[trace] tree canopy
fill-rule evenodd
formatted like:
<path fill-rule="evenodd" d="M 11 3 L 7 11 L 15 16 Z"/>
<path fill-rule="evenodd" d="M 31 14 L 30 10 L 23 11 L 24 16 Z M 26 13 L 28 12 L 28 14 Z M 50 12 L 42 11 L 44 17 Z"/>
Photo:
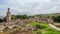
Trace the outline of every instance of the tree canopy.
<path fill-rule="evenodd" d="M 25 14 L 23 15 L 16 15 L 15 18 L 18 19 L 28 19 L 29 17 L 29 16 Z"/>

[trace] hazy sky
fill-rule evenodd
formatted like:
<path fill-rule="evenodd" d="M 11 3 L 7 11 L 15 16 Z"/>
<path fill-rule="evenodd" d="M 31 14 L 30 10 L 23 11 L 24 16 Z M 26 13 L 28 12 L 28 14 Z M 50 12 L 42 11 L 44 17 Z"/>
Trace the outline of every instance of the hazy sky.
<path fill-rule="evenodd" d="M 12 14 L 25 14 L 32 15 L 37 14 L 41 14 L 54 13 L 60 13 L 60 0 L 0 0 L 0 16 L 2 16 L 6 14 L 8 6 L 10 9 L 12 10 L 10 10 Z"/>

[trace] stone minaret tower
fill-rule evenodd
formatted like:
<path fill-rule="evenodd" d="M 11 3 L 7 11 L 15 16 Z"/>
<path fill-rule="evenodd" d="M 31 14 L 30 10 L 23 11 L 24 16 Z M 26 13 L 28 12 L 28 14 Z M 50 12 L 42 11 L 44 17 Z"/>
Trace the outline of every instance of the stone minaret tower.
<path fill-rule="evenodd" d="M 11 20 L 11 17 L 10 8 L 6 9 L 8 10 L 6 16 L 6 22 L 8 22 L 8 24 Z"/>

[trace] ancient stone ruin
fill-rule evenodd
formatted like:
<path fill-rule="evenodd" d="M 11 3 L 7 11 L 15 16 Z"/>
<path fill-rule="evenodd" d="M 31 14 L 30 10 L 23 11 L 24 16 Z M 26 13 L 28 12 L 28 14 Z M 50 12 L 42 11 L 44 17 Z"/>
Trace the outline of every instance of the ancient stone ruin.
<path fill-rule="evenodd" d="M 4 22 L 0 23 L 0 33 L 3 34 L 33 34 L 34 33 L 34 29 L 30 26 L 29 27 L 28 22 L 31 22 L 31 20 L 26 21 L 28 20 L 18 20 L 20 19 L 15 20 L 11 20 L 11 16 L 10 9 L 9 7 L 6 15 L 6 22 Z"/>

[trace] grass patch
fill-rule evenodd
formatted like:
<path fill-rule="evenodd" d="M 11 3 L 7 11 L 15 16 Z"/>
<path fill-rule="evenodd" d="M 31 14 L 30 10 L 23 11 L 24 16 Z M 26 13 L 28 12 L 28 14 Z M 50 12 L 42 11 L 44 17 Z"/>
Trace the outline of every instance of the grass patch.
<path fill-rule="evenodd" d="M 60 31 L 58 31 L 52 28 L 46 23 L 43 23 L 33 22 L 29 24 L 31 25 L 29 26 L 34 26 L 38 25 L 43 26 L 45 27 L 41 29 L 37 29 L 36 34 L 40 34 L 38 33 L 42 34 L 42 30 L 44 30 L 45 33 L 43 34 L 60 34 Z"/>

